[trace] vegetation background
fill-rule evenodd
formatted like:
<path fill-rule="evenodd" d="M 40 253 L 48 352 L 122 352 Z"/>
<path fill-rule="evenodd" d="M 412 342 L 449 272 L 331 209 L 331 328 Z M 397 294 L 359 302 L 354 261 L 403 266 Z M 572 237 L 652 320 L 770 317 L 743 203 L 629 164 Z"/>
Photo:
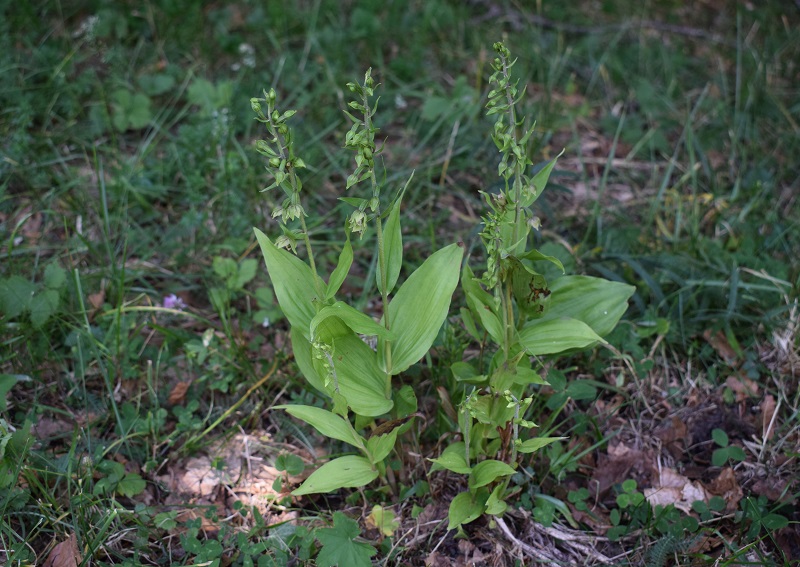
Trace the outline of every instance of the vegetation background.
<path fill-rule="evenodd" d="M 199 2 L 184 0 L 3 2 L 0 6 L 0 556 L 8 565 L 336 564 L 331 548 L 370 551 L 380 564 L 528 564 L 534 559 L 573 564 L 787 564 L 800 561 L 797 302 L 800 258 L 800 5 L 788 2 L 582 0 L 577 2 L 322 0 Z M 447 503 L 454 493 L 444 472 L 428 474 L 429 462 L 447 443 L 454 410 L 440 394 L 451 364 L 475 347 L 454 320 L 443 330 L 430 357 L 408 370 L 426 425 L 408 434 L 396 458 L 399 487 L 287 501 L 279 491 L 309 471 L 323 441 L 271 406 L 287 402 L 319 403 L 291 362 L 284 322 L 256 251 L 252 226 L 275 235 L 272 194 L 258 192 L 269 182 L 252 142 L 260 136 L 248 100 L 274 86 L 285 108 L 299 109 L 292 122 L 305 163 L 312 237 L 336 250 L 347 209 L 338 200 L 352 167 L 342 145 L 347 128 L 344 85 L 371 67 L 382 88 L 377 125 L 386 141 L 387 183 L 399 186 L 416 171 L 404 198 L 405 262 L 411 269 L 441 245 L 460 240 L 475 248 L 484 192 L 497 188 L 497 156 L 484 110 L 491 44 L 501 38 L 519 59 L 515 71 L 525 89 L 525 116 L 537 123 L 532 160 L 541 164 L 564 151 L 537 212 L 542 221 L 540 249 L 561 258 L 569 270 L 637 285 L 629 312 L 605 348 L 558 362 L 530 413 L 545 433 L 569 437 L 526 461 L 517 476 L 518 500 L 504 532 L 487 520 L 469 524 L 465 540 L 446 530 Z M 372 277 L 373 257 L 357 255 L 353 277 Z M 354 297 L 368 311 L 371 297 Z"/>

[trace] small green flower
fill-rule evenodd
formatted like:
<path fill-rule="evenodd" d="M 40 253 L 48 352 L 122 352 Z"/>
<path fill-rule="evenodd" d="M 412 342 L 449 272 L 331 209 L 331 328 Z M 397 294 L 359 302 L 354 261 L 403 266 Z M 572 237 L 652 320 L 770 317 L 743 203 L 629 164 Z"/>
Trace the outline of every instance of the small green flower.
<path fill-rule="evenodd" d="M 287 223 L 287 220 L 294 220 L 294 219 L 307 216 L 303 208 L 299 203 L 295 203 L 290 205 L 286 208 L 283 220 Z"/>
<path fill-rule="evenodd" d="M 351 215 L 348 221 L 348 225 L 349 229 L 352 233 L 359 233 L 362 237 L 367 225 L 367 216 L 364 212 L 360 210 L 355 210 Z"/>

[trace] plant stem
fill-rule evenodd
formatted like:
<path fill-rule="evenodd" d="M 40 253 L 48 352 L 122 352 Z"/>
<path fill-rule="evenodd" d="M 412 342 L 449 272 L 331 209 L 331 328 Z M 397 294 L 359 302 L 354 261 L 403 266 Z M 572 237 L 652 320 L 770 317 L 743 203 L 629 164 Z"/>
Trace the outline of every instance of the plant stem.
<path fill-rule="evenodd" d="M 381 215 L 380 199 L 374 212 L 376 217 L 376 229 L 381 282 L 381 294 L 384 326 L 387 330 L 391 330 L 391 325 L 389 311 L 388 278 Z M 391 397 L 391 372 L 392 364 L 391 341 L 384 340 L 384 357 L 386 368 L 385 393 L 387 397 Z M 366 132 L 372 132 L 372 112 L 366 91 L 363 96 L 363 100 L 365 123 Z M 379 187 L 376 178 L 373 164 L 370 173 L 370 179 L 374 197 L 379 198 Z"/>
<path fill-rule="evenodd" d="M 505 89 L 506 97 L 508 104 L 508 114 L 510 122 L 509 126 L 515 149 L 518 147 L 517 124 L 517 120 L 515 108 L 515 103 L 511 89 L 512 88 L 510 82 L 511 78 L 510 69 L 507 58 L 503 55 L 502 59 L 503 65 L 503 74 L 506 82 Z M 513 231 L 512 234 L 512 243 L 515 247 L 519 238 L 519 222 L 521 213 L 521 209 L 520 205 L 522 184 L 520 178 L 522 173 L 518 156 L 515 155 L 514 181 L 513 185 L 515 190 L 514 201 L 515 210 Z M 522 163 L 524 167 L 524 161 Z"/>

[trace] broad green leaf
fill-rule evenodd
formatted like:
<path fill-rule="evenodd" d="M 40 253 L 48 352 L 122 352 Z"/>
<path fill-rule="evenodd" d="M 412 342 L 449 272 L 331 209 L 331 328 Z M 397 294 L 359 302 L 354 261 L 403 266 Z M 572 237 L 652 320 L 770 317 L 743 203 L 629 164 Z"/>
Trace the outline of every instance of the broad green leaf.
<path fill-rule="evenodd" d="M 470 474 L 471 470 L 466 461 L 465 442 L 456 442 L 447 446 L 440 457 L 436 459 L 428 459 L 440 467 L 460 474 Z M 431 471 L 438 470 L 436 467 L 432 467 Z"/>
<path fill-rule="evenodd" d="M 49 263 L 45 269 L 44 276 L 44 283 L 47 288 L 56 290 L 64 286 L 66 279 L 66 271 L 58 265 L 54 263 Z"/>
<path fill-rule="evenodd" d="M 575 400 L 594 400 L 597 396 L 597 387 L 587 380 L 576 380 L 570 382 L 564 392 L 571 398 Z"/>
<path fill-rule="evenodd" d="M 559 268 L 562 273 L 566 270 L 565 269 L 561 261 L 557 257 L 545 254 L 535 249 L 533 249 L 525 253 L 520 256 L 521 259 L 526 259 L 532 261 L 547 261 Z"/>
<path fill-rule="evenodd" d="M 587 324 L 575 319 L 561 318 L 563 319 L 537 319 L 525 325 L 519 335 L 519 341 L 529 354 L 534 355 L 556 354 L 568 350 L 586 348 L 604 340 L 591 329 Z"/>
<path fill-rule="evenodd" d="M 325 291 L 325 283 L 318 279 L 316 287 L 314 273 L 307 264 L 286 250 L 277 248 L 264 233 L 257 229 L 254 229 L 258 241 L 261 248 L 273 287 L 280 306 L 292 326 L 299 328 L 305 337 L 309 339 L 309 325 L 316 313 L 314 301 L 320 299 L 316 289 L 320 289 L 323 295 Z"/>
<path fill-rule="evenodd" d="M 565 439 L 565 437 L 541 437 L 529 439 L 523 442 L 517 447 L 517 451 L 521 453 L 532 453 L 553 442 Z"/>
<path fill-rule="evenodd" d="M 151 101 L 149 97 L 141 93 L 135 93 L 131 100 L 127 115 L 129 126 L 134 129 L 141 129 L 148 126 L 152 118 Z"/>
<path fill-rule="evenodd" d="M 337 318 L 329 318 L 318 326 L 320 333 L 323 327 L 344 329 L 346 333 L 337 335 L 333 340 L 323 339 L 326 343 L 334 345 L 333 362 L 340 394 L 344 396 L 350 408 L 355 412 L 363 416 L 379 416 L 391 410 L 393 403 L 388 397 L 391 393 L 387 384 L 388 376 L 378 367 L 377 354 Z"/>
<path fill-rule="evenodd" d="M 463 492 L 454 497 L 450 505 L 448 515 L 448 530 L 457 528 L 464 524 L 470 523 L 482 515 L 484 511 L 488 497 L 487 491 L 483 490 L 474 495 L 470 492 Z"/>
<path fill-rule="evenodd" d="M 417 412 L 418 406 L 418 402 L 413 387 L 407 383 L 394 393 L 396 417 L 400 418 L 404 418 Z"/>
<path fill-rule="evenodd" d="M 338 458 L 328 462 L 312 473 L 291 495 L 298 496 L 309 494 L 330 492 L 345 487 L 359 487 L 367 485 L 378 477 L 378 472 L 365 457 L 351 455 Z"/>
<path fill-rule="evenodd" d="M 513 382 L 520 385 L 537 384 L 542 384 L 540 385 L 548 384 L 548 382 L 542 378 L 537 372 L 530 368 L 521 365 L 516 368 L 516 374 Z"/>
<path fill-rule="evenodd" d="M 505 274 L 505 280 L 511 279 L 512 288 L 517 307 L 528 316 L 534 318 L 541 318 L 545 312 L 548 298 L 551 293 L 548 287 L 546 279 L 531 268 L 525 265 L 515 257 L 510 256 L 500 261 Z"/>
<path fill-rule="evenodd" d="M 357 336 L 351 335 L 337 341 L 334 365 L 337 373 L 340 392 L 347 400 L 348 404 L 354 412 L 366 416 L 379 416 L 391 410 L 393 403 L 387 396 L 386 376 L 378 366 L 376 353 Z"/>
<path fill-rule="evenodd" d="M 395 445 L 399 429 L 395 428 L 385 435 L 374 435 L 367 440 L 367 447 L 372 457 L 372 462 L 376 464 L 383 461 L 389 454 Z"/>
<path fill-rule="evenodd" d="M 521 203 L 523 207 L 529 207 L 539 197 L 546 186 L 553 169 L 558 159 L 564 152 L 563 149 L 562 152 L 535 174 L 532 180 L 533 186 L 533 191 L 527 192 Z"/>
<path fill-rule="evenodd" d="M 237 270 L 237 265 L 235 260 L 219 256 L 214 256 L 212 263 L 212 269 L 216 275 L 225 280 L 231 280 L 236 276 Z"/>
<path fill-rule="evenodd" d="M 312 348 L 310 342 L 297 327 L 292 327 L 290 332 L 293 354 L 300 370 L 308 382 L 316 389 L 320 392 L 330 395 L 324 384 L 324 380 L 319 376 L 314 367 L 313 361 Z"/>
<path fill-rule="evenodd" d="M 173 87 L 175 83 L 174 77 L 165 73 L 156 73 L 141 76 L 138 80 L 139 85 L 146 94 L 152 96 L 160 95 L 165 93 Z"/>
<path fill-rule="evenodd" d="M 576 319 L 585 323 L 599 335 L 604 336 L 611 332 L 627 309 L 629 299 L 635 291 L 635 287 L 625 284 L 588 276 L 564 276 L 553 281 L 550 285 L 551 294 L 548 309 L 542 320 L 559 319 L 565 317 Z"/>
<path fill-rule="evenodd" d="M 459 311 L 463 325 L 468 333 L 475 341 L 480 342 L 482 341 L 482 336 L 478 331 L 473 318 L 471 311 L 467 308 L 461 307 Z"/>
<path fill-rule="evenodd" d="M 451 365 L 451 371 L 458 382 L 465 382 L 473 384 L 481 384 L 485 382 L 487 378 L 486 375 L 479 375 L 472 365 L 466 362 L 457 362 Z"/>
<path fill-rule="evenodd" d="M 329 279 L 326 296 L 326 300 L 332 299 L 340 289 L 348 274 L 352 264 L 354 256 L 352 246 L 350 240 L 350 231 L 346 231 L 346 241 L 339 256 L 337 264 Z"/>
<path fill-rule="evenodd" d="M 128 473 L 120 480 L 116 487 L 116 492 L 125 497 L 133 497 L 143 492 L 146 487 L 146 482 L 139 474 L 133 473 Z"/>
<path fill-rule="evenodd" d="M 299 405 L 278 405 L 274 409 L 282 409 L 291 415 L 309 424 L 322 434 L 327 437 L 343 441 L 358 448 L 363 447 L 362 441 L 350 424 L 345 421 L 345 419 L 333 413 L 323 409 L 311 406 Z"/>
<path fill-rule="evenodd" d="M 474 489 L 488 484 L 501 477 L 511 475 L 515 473 L 515 469 L 502 461 L 492 460 L 486 460 L 479 463 L 473 467 L 470 474 L 469 483 L 470 489 Z"/>
<path fill-rule="evenodd" d="M 378 551 L 368 544 L 355 541 L 361 532 L 357 522 L 347 517 L 341 512 L 335 512 L 333 516 L 334 526 L 330 528 L 323 528 L 315 530 L 315 535 L 322 547 L 314 563 L 320 567 L 372 567 L 371 557 Z"/>
<path fill-rule="evenodd" d="M 255 278 L 257 269 L 257 261 L 252 258 L 245 258 L 239 265 L 236 274 L 236 278 L 233 284 L 235 290 L 241 290 L 248 283 Z"/>
<path fill-rule="evenodd" d="M 486 513 L 499 516 L 503 514 L 508 507 L 507 503 L 502 499 L 502 495 L 504 488 L 502 484 L 495 487 L 486 502 Z"/>
<path fill-rule="evenodd" d="M 494 297 L 482 288 L 475 277 L 470 267 L 466 263 L 462 272 L 461 282 L 462 288 L 465 292 L 467 304 L 474 318 L 479 321 L 496 343 L 502 344 L 504 340 L 504 334 Z M 478 340 L 483 340 L 480 336 Z"/>
<path fill-rule="evenodd" d="M 31 301 L 30 310 L 31 321 L 34 327 L 41 327 L 58 308 L 59 298 L 58 291 L 51 289 L 46 289 L 34 295 Z"/>
<path fill-rule="evenodd" d="M 477 316 L 485 330 L 494 341 L 499 344 L 503 344 L 504 337 L 502 324 L 500 318 L 491 307 L 481 303 L 471 292 L 467 292 L 467 303 L 470 308 Z"/>
<path fill-rule="evenodd" d="M 385 224 L 383 227 L 383 237 L 384 257 L 387 269 L 386 280 L 386 294 L 391 293 L 395 286 L 401 270 L 403 250 L 400 217 L 401 202 L 405 189 L 404 187 L 393 204 Z M 379 261 L 376 273 L 377 285 L 379 292 L 383 293 L 383 277 Z M 411 177 L 407 182 L 406 187 L 410 183 Z M 413 172 L 411 176 L 413 179 Z"/>
<path fill-rule="evenodd" d="M 310 331 L 312 339 L 316 336 L 316 330 L 321 323 L 330 317 L 337 317 L 350 329 L 356 333 L 371 336 L 379 336 L 387 339 L 391 339 L 393 334 L 380 324 L 367 315 L 357 310 L 344 302 L 338 301 L 332 305 L 322 308 L 318 314 L 314 317 L 310 323 Z"/>
<path fill-rule="evenodd" d="M 15 275 L 4 280 L 0 280 L 0 306 L 5 315 L 9 319 L 14 319 L 30 307 L 36 288 L 31 282 L 24 278 Z"/>
<path fill-rule="evenodd" d="M 378 351 L 382 365 L 390 375 L 399 374 L 418 361 L 427 353 L 436 337 L 447 315 L 452 295 L 457 284 L 463 252 L 462 245 L 452 244 L 434 253 L 405 281 L 389 304 L 388 311 L 391 328 L 396 338 L 391 343 L 392 360 L 389 368 L 385 359 L 383 341 L 379 340 Z"/>
<path fill-rule="evenodd" d="M 770 513 L 760 518 L 760 521 L 763 527 L 772 532 L 785 528 L 789 525 L 789 520 L 785 517 L 779 514 L 774 513 Z"/>
<path fill-rule="evenodd" d="M 514 384 L 516 383 L 517 375 L 516 369 L 510 368 L 506 365 L 500 365 L 493 373 L 490 378 L 490 384 L 493 391 L 502 392 L 510 388 Z"/>
<path fill-rule="evenodd" d="M 305 470 L 305 465 L 302 459 L 296 455 L 289 453 L 282 453 L 275 459 L 275 468 L 280 471 L 284 471 L 291 476 L 295 476 L 300 474 Z"/>

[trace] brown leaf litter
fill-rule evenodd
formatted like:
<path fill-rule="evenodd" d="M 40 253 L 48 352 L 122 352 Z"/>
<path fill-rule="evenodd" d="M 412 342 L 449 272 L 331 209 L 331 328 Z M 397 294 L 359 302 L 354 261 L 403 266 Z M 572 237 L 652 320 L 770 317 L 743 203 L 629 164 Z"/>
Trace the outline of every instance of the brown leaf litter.
<path fill-rule="evenodd" d="M 82 558 L 78 548 L 76 535 L 73 533 L 65 540 L 55 545 L 44 562 L 43 567 L 77 567 L 82 562 Z"/>
<path fill-rule="evenodd" d="M 274 463 L 279 454 L 290 452 L 300 456 L 307 464 L 313 461 L 311 456 L 293 446 L 273 442 L 266 432 L 259 431 L 248 433 L 240 432 L 209 447 L 204 455 L 192 457 L 172 468 L 168 474 L 156 478 L 171 491 L 166 503 L 172 505 L 217 505 L 224 509 L 223 517 L 235 513 L 234 505 L 239 501 L 247 507 L 255 507 L 269 523 L 291 520 L 297 517 L 296 512 L 289 512 L 276 503 L 287 495 L 274 489 L 275 480 L 285 474 L 275 468 Z M 290 482 L 297 483 L 301 478 L 290 477 Z"/>

